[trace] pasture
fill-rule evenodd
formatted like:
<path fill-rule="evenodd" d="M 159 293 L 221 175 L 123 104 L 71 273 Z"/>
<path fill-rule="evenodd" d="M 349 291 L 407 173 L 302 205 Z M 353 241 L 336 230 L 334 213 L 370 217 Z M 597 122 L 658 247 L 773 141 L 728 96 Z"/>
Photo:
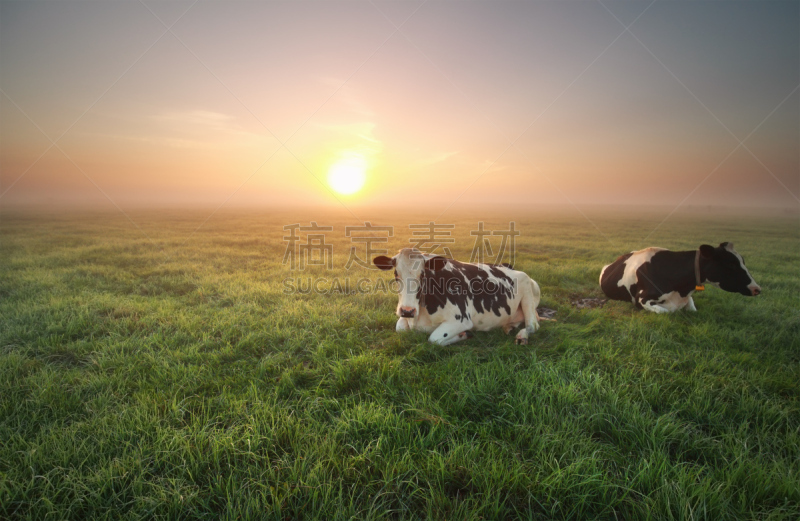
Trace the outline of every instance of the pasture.
<path fill-rule="evenodd" d="M 396 334 L 395 295 L 373 290 L 376 280 L 390 281 L 393 274 L 346 265 L 351 247 L 364 248 L 345 234 L 345 226 L 359 224 L 344 214 L 219 212 L 195 232 L 209 212 L 130 212 L 136 227 L 120 213 L 2 213 L 0 229 L 0 519 L 714 519 L 800 520 L 800 231 L 797 216 L 743 216 L 679 213 L 645 239 L 666 213 L 633 214 L 571 213 L 443 217 L 436 222 L 454 224 L 453 256 L 467 261 L 476 238 L 468 233 L 483 219 L 487 230 L 505 230 L 513 218 L 517 228 L 515 268 L 528 272 L 542 287 L 542 306 L 555 309 L 557 322 L 544 322 L 527 346 L 514 346 L 514 338 L 496 330 L 444 348 L 426 343 L 426 334 Z M 749 299 L 710 287 L 695 298 L 698 311 L 655 316 L 617 301 L 596 309 L 577 309 L 570 302 L 579 297 L 602 297 L 597 280 L 601 268 L 624 252 L 650 245 L 685 250 L 732 240 L 764 292 Z M 330 226 L 331 266 L 308 266 L 301 272 L 281 263 L 287 248 L 285 224 Z M 397 216 L 371 222 L 395 227 L 387 249 L 409 246 L 410 223 L 427 223 L 432 217 Z M 294 277 L 298 291 L 287 290 L 287 277 Z M 322 282 L 304 292 L 308 278 Z M 352 292 L 353 281 L 370 280 Z"/>

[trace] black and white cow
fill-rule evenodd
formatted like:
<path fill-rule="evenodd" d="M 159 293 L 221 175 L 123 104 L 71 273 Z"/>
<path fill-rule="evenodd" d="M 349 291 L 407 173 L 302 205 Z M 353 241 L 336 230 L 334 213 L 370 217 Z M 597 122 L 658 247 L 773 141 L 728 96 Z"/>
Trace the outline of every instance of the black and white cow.
<path fill-rule="evenodd" d="M 717 247 L 702 245 L 697 250 L 676 252 L 660 248 L 649 248 L 622 255 L 613 263 L 604 267 L 600 276 L 600 284 L 603 291 L 610 299 L 632 302 L 636 307 L 659 313 L 671 312 L 687 307 L 692 311 L 697 311 L 691 296 L 696 289 L 702 289 L 702 285 L 707 282 L 726 291 L 740 293 L 747 296 L 760 295 L 761 289 L 749 272 L 741 255 L 735 251 L 732 243 L 724 242 Z"/>
<path fill-rule="evenodd" d="M 380 256 L 373 259 L 373 263 L 382 270 L 394 270 L 401 289 L 396 313 L 399 318 L 396 325 L 396 331 L 418 330 L 431 333 L 428 340 L 433 343 L 447 345 L 472 336 L 471 330 L 485 331 L 501 326 L 507 334 L 516 326 L 525 325 L 516 336 L 516 344 L 527 344 L 528 336 L 539 328 L 539 319 L 536 309 L 540 300 L 540 287 L 526 273 L 512 269 L 509 265 L 497 265 L 464 263 L 437 255 L 425 254 L 416 249 L 405 248 L 392 258 Z"/>

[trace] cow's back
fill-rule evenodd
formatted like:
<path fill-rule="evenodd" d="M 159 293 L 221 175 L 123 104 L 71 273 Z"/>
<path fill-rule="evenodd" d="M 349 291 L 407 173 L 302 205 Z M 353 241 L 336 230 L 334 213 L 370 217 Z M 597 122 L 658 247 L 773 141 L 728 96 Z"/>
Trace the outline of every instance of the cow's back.
<path fill-rule="evenodd" d="M 624 277 L 626 266 L 626 262 L 635 252 L 631 252 L 621 256 L 611 264 L 604 267 L 601 273 L 600 280 L 601 288 L 606 296 L 611 299 L 629 302 L 632 300 L 632 296 L 627 287 L 619 285 L 620 280 Z M 635 288 L 630 288 L 635 291 Z"/>
<path fill-rule="evenodd" d="M 653 286 L 654 277 L 647 274 L 654 256 L 660 254 L 670 254 L 667 249 L 656 247 L 650 247 L 620 256 L 615 262 L 605 268 L 601 274 L 601 287 L 606 295 L 612 299 L 632 302 L 637 305 L 636 297 L 639 292 Z"/>

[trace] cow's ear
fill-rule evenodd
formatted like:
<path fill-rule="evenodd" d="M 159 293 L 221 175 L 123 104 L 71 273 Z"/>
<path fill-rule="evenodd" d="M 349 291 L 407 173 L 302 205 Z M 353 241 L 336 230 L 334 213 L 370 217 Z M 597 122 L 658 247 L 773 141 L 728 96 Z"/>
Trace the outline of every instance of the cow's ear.
<path fill-rule="evenodd" d="M 391 270 L 394 266 L 394 260 L 386 256 L 379 256 L 372 259 L 375 266 L 382 270 Z"/>
<path fill-rule="evenodd" d="M 729 242 L 722 242 L 724 243 L 720 243 L 719 247 L 722 249 L 725 249 L 729 251 L 733 251 L 734 247 L 733 243 Z"/>
<path fill-rule="evenodd" d="M 430 258 L 425 261 L 425 269 L 430 270 L 435 272 L 444 268 L 447 263 L 448 259 L 444 257 L 440 256 L 436 256 L 431 258 Z"/>
<path fill-rule="evenodd" d="M 706 244 L 700 246 L 699 250 L 702 257 L 708 259 L 712 259 L 714 255 L 715 251 L 714 247 L 710 245 Z"/>

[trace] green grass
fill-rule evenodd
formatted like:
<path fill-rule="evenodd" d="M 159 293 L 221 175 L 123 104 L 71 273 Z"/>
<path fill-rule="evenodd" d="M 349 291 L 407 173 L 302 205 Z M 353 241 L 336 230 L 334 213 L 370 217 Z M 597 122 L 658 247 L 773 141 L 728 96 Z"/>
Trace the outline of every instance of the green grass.
<path fill-rule="evenodd" d="M 800 519 L 800 229 L 796 218 L 674 217 L 643 243 L 663 215 L 590 215 L 600 232 L 579 215 L 518 216 L 517 265 L 542 285 L 543 305 L 557 309 L 557 322 L 546 322 L 524 348 L 499 331 L 478 334 L 471 340 L 446 347 L 427 344 L 425 334 L 395 334 L 394 298 L 391 294 L 285 295 L 283 279 L 293 275 L 282 263 L 284 223 L 333 225 L 334 272 L 310 268 L 302 276 L 392 278 L 384 272 L 342 270 L 350 243 L 344 234 L 345 219 L 336 216 L 233 213 L 216 216 L 186 241 L 206 214 L 131 213 L 140 230 L 120 215 L 1 215 L 0 242 L 0 519 L 749 519 Z M 597 282 L 600 268 L 625 251 L 652 245 L 684 250 L 733 240 L 764 292 L 756 299 L 710 289 L 696 298 L 698 312 L 656 316 L 615 301 L 601 309 L 577 310 L 569 304 L 574 296 L 601 296 Z M 468 258 L 477 217 L 457 219 L 455 257 Z M 408 219 L 379 221 L 397 226 L 391 250 L 408 244 Z M 487 229 L 504 229 L 509 219 L 487 219 Z"/>

